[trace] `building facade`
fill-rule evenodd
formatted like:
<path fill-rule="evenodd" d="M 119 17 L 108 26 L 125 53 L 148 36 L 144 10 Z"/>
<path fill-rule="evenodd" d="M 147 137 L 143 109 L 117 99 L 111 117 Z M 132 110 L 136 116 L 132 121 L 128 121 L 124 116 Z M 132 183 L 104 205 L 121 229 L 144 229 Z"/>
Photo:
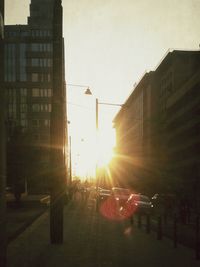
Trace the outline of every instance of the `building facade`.
<path fill-rule="evenodd" d="M 5 26 L 5 83 L 7 95 L 7 110 L 8 126 L 10 149 L 8 144 L 8 150 L 12 155 L 9 161 L 10 163 L 9 169 L 11 172 L 8 178 L 8 183 L 13 184 L 13 170 L 20 175 L 25 177 L 28 181 L 22 181 L 22 184 L 27 184 L 28 192 L 46 192 L 48 185 L 48 173 L 50 162 L 51 132 L 50 134 L 53 87 L 53 43 L 54 37 L 53 30 L 54 0 L 46 0 L 42 1 L 36 0 L 32 0 L 30 4 L 30 14 L 27 25 L 9 25 Z M 62 74 L 63 96 L 63 105 L 66 105 L 65 94 L 64 61 L 64 53 L 62 55 Z M 16 135 L 18 140 L 24 147 L 23 151 L 18 151 L 14 156 L 12 151 L 13 143 L 16 145 Z M 28 164 L 23 175 L 19 171 L 25 168 L 20 167 Z M 65 124 L 66 118 L 66 107 L 63 111 L 65 114 L 63 119 Z M 64 40 L 62 46 L 62 50 L 64 51 Z M 18 156 L 27 153 L 25 160 L 23 155 Z M 13 167 L 13 161 L 17 162 Z"/>
<path fill-rule="evenodd" d="M 200 51 L 178 51 L 176 50 L 168 53 L 155 71 L 149 73 L 151 77 L 147 79 L 148 74 L 144 75 L 114 120 L 117 134 L 117 145 L 118 153 L 125 158 L 131 156 L 131 164 L 133 171 L 127 175 L 135 173 L 138 178 L 138 184 L 140 189 L 152 193 L 156 190 L 176 193 L 180 192 L 188 197 L 195 199 L 195 203 L 199 202 L 198 197 L 200 189 L 199 183 L 200 179 L 199 163 L 200 153 L 199 145 L 200 145 L 199 133 L 200 117 L 200 93 L 199 89 L 200 83 Z M 137 166 L 133 166 L 133 160 L 135 156 L 142 168 L 138 173 L 136 172 Z M 135 119 L 129 120 L 130 117 L 139 119 L 139 123 Z M 139 95 L 142 101 L 139 106 Z"/>
<path fill-rule="evenodd" d="M 153 107 L 153 84 L 154 72 L 145 73 L 145 74 L 134 89 L 132 93 L 126 101 L 122 108 L 115 118 L 114 123 L 116 130 L 116 141 L 117 145 L 116 150 L 118 156 L 113 163 L 115 167 L 113 171 L 117 170 L 114 177 L 118 176 L 117 180 L 119 180 L 121 185 L 124 180 L 126 185 L 131 186 L 135 188 L 135 190 L 139 190 L 139 186 L 144 176 L 149 176 L 150 172 L 149 167 L 152 150 L 152 140 L 151 136 L 153 132 L 152 126 L 150 122 L 154 112 Z M 119 165 L 120 167 L 118 171 Z"/>
<path fill-rule="evenodd" d="M 200 140 L 199 138 L 200 134 L 199 130 L 200 124 L 200 90 L 200 51 L 173 51 L 167 55 L 165 59 L 161 63 L 156 70 L 156 82 L 158 98 L 159 127 L 160 135 L 160 143 L 162 147 L 162 150 L 159 155 L 163 165 L 162 170 L 164 174 L 164 178 L 167 182 L 169 191 L 172 191 L 176 187 L 176 192 L 181 193 L 187 197 L 195 199 L 195 203 L 199 202 L 198 198 L 200 187 L 200 173 L 199 169 L 200 163 Z"/>

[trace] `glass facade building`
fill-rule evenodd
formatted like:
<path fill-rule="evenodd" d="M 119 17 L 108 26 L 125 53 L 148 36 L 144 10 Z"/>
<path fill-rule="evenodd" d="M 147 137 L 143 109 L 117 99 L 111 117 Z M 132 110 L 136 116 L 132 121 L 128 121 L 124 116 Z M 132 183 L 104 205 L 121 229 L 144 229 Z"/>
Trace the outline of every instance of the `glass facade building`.
<path fill-rule="evenodd" d="M 34 172 L 28 184 L 29 190 L 36 191 L 46 190 L 45 181 L 45 170 L 49 168 L 50 158 L 49 148 L 50 146 L 50 135 L 53 83 L 52 85 L 53 59 L 53 8 L 54 0 L 43 0 L 45 1 L 32 0 L 30 6 L 30 14 L 27 25 L 5 25 L 5 56 L 4 60 L 5 74 L 5 84 L 7 95 L 7 117 L 9 130 L 9 134 L 12 136 L 16 128 L 20 128 L 20 131 L 28 136 L 28 141 L 31 145 L 31 149 L 35 151 L 31 160 L 33 161 L 34 155 L 39 155 L 35 161 Z M 33 182 L 37 178 L 37 183 Z M 64 85 L 64 77 L 63 79 L 63 87 Z"/>

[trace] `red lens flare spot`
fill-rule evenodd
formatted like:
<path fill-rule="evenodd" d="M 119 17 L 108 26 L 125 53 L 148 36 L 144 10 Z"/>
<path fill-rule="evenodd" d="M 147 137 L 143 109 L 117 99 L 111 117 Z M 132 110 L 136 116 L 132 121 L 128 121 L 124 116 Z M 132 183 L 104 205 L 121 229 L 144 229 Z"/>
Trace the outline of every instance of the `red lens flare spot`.
<path fill-rule="evenodd" d="M 99 209 L 101 214 L 106 218 L 112 220 L 122 220 L 124 219 L 122 215 L 121 217 L 120 210 L 120 208 L 116 199 L 112 197 L 110 197 L 105 200 L 105 201 L 100 204 L 100 209 Z"/>

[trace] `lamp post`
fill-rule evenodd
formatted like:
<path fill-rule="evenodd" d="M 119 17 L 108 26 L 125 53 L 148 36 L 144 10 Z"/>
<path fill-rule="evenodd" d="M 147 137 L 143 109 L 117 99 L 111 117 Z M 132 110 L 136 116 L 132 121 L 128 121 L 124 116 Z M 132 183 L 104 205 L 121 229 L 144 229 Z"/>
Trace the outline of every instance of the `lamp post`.
<path fill-rule="evenodd" d="M 71 147 L 71 136 L 69 136 L 69 141 L 70 151 L 69 158 L 70 162 L 69 167 L 69 179 L 70 177 L 69 181 L 69 185 L 71 185 L 72 181 L 72 162 Z"/>
<path fill-rule="evenodd" d="M 63 151 L 65 139 L 65 133 L 64 135 L 65 127 L 65 97 L 63 87 L 64 87 L 63 72 L 63 48 L 62 25 L 62 9 L 61 0 L 55 0 L 54 4 L 53 25 L 53 92 L 52 101 L 51 124 L 50 132 L 51 138 L 51 162 L 50 185 L 50 198 L 51 196 L 50 205 L 50 239 L 52 244 L 59 244 L 63 243 L 63 220 L 64 198 L 66 182 L 65 164 L 64 151 Z"/>
<path fill-rule="evenodd" d="M 110 103 L 104 102 L 99 102 L 98 98 L 96 98 L 96 133 L 97 137 L 95 138 L 98 138 L 99 124 L 99 105 L 117 106 L 121 106 L 122 108 L 123 104 Z M 96 166 L 96 189 L 98 190 L 99 185 L 98 172 L 98 159 L 97 157 Z M 98 142 L 98 140 L 95 141 Z"/>

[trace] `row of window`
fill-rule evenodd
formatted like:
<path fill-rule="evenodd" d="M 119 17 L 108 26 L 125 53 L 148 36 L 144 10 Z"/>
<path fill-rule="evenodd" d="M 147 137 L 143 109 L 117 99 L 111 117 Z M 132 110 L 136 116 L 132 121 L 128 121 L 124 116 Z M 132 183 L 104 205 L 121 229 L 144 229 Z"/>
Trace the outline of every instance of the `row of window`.
<path fill-rule="evenodd" d="M 36 119 L 33 119 L 32 122 L 32 126 L 35 127 L 50 127 L 50 120 L 48 119 L 41 120 L 40 118 L 40 120 Z"/>
<path fill-rule="evenodd" d="M 52 90 L 50 89 L 45 89 L 33 88 L 32 91 L 32 97 L 51 97 L 52 95 Z"/>
<path fill-rule="evenodd" d="M 52 65 L 52 59 L 50 58 L 32 58 L 31 61 L 31 66 L 34 67 L 51 67 Z"/>
<path fill-rule="evenodd" d="M 50 136 L 46 134 L 34 134 L 33 137 L 34 140 L 37 141 L 41 140 L 42 141 L 47 141 L 47 143 L 50 139 Z"/>
<path fill-rule="evenodd" d="M 15 82 L 16 80 L 23 81 L 27 81 L 28 77 L 27 76 L 27 57 L 26 53 L 29 48 L 29 44 L 24 43 L 16 44 L 11 44 L 9 43 L 5 45 L 5 58 L 4 62 L 5 70 L 5 81 L 11 82 Z M 31 58 L 31 66 L 34 67 L 51 67 L 52 65 L 52 59 L 50 58 Z M 48 52 L 52 51 L 52 44 L 50 43 L 32 43 L 31 46 L 31 51 Z M 38 75 L 33 74 L 34 77 L 31 80 L 34 81 L 50 81 L 50 74 L 46 77 L 42 77 L 39 79 Z M 17 59 L 18 57 L 19 61 Z"/>
<path fill-rule="evenodd" d="M 50 73 L 32 73 L 31 76 L 31 81 L 34 82 L 49 82 L 51 81 L 51 77 Z"/>
<path fill-rule="evenodd" d="M 41 30 L 33 29 L 35 30 L 31 30 L 31 36 L 36 37 L 48 37 L 52 36 L 52 31 L 50 30 L 43 30 L 39 29 Z"/>
<path fill-rule="evenodd" d="M 53 48 L 52 43 L 32 43 L 31 46 L 31 51 L 36 52 L 52 52 Z"/>
<path fill-rule="evenodd" d="M 45 119 L 41 120 L 33 119 L 31 122 L 32 127 L 38 128 L 41 127 L 48 127 L 49 129 L 50 125 L 50 121 L 49 119 Z M 28 122 L 27 118 L 26 113 L 21 113 L 20 124 L 22 127 L 26 127 L 28 126 Z"/>
<path fill-rule="evenodd" d="M 33 88 L 32 91 L 32 97 L 51 97 L 52 95 L 52 89 L 40 88 Z M 14 103 L 15 101 L 16 103 L 16 89 L 12 89 L 10 88 L 6 90 L 6 93 L 8 98 L 8 102 Z M 24 103 L 27 96 L 28 92 L 27 88 L 20 88 L 20 98 L 21 100 L 24 99 L 24 101 L 20 101 Z"/>
<path fill-rule="evenodd" d="M 51 104 L 42 104 L 36 103 L 38 104 L 32 104 L 32 111 L 35 112 L 51 112 Z"/>
<path fill-rule="evenodd" d="M 48 30 L 35 30 L 35 29 L 30 31 L 28 30 L 20 30 L 22 31 L 18 30 L 14 31 L 15 30 L 11 31 L 6 31 L 6 36 L 9 37 L 17 37 L 21 36 L 24 37 L 30 36 L 35 37 L 48 37 L 52 36 L 52 31 Z"/>

